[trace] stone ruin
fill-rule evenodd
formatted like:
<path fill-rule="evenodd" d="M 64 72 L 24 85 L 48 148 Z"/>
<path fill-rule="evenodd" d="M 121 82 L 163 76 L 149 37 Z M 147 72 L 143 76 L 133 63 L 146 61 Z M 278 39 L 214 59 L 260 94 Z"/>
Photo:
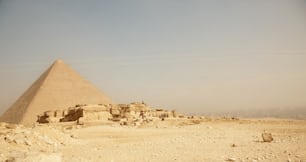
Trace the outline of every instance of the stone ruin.
<path fill-rule="evenodd" d="M 174 110 L 170 111 L 162 109 L 151 109 L 148 105 L 143 102 L 133 102 L 129 104 L 104 104 L 86 105 L 88 104 L 81 105 L 77 105 L 63 110 L 47 111 L 42 114 L 38 116 L 37 123 L 54 123 L 71 122 L 75 122 L 78 124 L 82 124 L 90 122 L 122 122 L 119 124 L 126 125 L 132 125 L 130 124 L 138 125 L 134 123 L 145 121 L 156 119 L 174 118 L 178 117 L 177 113 Z"/>

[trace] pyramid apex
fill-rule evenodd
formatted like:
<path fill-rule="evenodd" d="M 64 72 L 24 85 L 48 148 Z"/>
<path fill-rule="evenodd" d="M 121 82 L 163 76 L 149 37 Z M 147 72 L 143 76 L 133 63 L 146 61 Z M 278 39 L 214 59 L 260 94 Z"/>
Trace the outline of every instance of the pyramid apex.
<path fill-rule="evenodd" d="M 63 60 L 59 59 L 57 59 L 57 61 L 56 59 L 54 63 L 63 63 Z"/>

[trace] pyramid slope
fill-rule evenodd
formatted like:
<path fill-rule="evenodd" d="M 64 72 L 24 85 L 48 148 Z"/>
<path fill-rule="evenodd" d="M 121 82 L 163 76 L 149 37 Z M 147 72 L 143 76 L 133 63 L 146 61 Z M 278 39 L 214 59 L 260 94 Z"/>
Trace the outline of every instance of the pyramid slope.
<path fill-rule="evenodd" d="M 100 91 L 95 87 L 88 81 L 83 78 L 62 61 L 58 59 L 49 69 L 40 76 L 38 80 L 34 82 L 30 88 L 2 115 L 0 121 L 22 124 L 27 125 L 31 125 L 35 123 L 37 119 L 37 115 L 49 110 L 63 109 L 78 104 L 112 104 L 113 102 Z"/>

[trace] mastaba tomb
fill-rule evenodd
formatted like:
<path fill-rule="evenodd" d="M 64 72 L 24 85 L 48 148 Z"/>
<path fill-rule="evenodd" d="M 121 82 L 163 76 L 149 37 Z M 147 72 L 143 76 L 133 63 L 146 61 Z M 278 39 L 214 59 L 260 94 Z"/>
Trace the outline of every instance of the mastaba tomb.
<path fill-rule="evenodd" d="M 151 119 L 156 119 L 173 118 L 177 117 L 176 111 L 171 111 L 160 109 L 151 109 L 147 104 L 138 102 L 134 102 L 129 104 L 104 104 L 88 105 L 86 104 L 82 105 L 78 105 L 66 109 L 58 110 L 47 111 L 39 115 L 38 114 L 37 123 L 53 123 L 72 122 L 76 122 L 77 124 L 81 124 L 95 122 L 100 122 L 100 123 L 112 121 L 113 122 L 120 122 L 124 125 L 130 125 L 135 123 L 135 121 L 141 121 Z"/>

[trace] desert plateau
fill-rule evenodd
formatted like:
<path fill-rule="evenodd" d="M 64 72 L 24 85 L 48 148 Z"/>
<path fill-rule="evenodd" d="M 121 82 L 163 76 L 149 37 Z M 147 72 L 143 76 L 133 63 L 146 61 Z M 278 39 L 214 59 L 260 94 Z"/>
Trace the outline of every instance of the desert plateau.
<path fill-rule="evenodd" d="M 174 119 L 156 120 L 136 126 L 123 126 L 118 123 L 103 125 L 83 125 L 67 124 L 63 125 L 39 124 L 32 127 L 25 127 L 20 125 L 1 123 L 0 134 L 1 139 L 0 156 L 0 161 L 48 161 L 56 162 L 63 161 L 67 162 L 74 161 L 92 162 L 97 161 L 119 162 L 128 161 L 141 161 L 146 162 L 169 161 L 223 161 L 252 162 L 267 161 L 306 162 L 306 121 L 300 120 L 270 119 L 243 119 L 221 118 L 206 118 L 202 117 L 195 119 Z M 264 142 L 262 136 L 263 132 L 270 132 L 273 137 L 273 141 L 269 142 Z"/>

